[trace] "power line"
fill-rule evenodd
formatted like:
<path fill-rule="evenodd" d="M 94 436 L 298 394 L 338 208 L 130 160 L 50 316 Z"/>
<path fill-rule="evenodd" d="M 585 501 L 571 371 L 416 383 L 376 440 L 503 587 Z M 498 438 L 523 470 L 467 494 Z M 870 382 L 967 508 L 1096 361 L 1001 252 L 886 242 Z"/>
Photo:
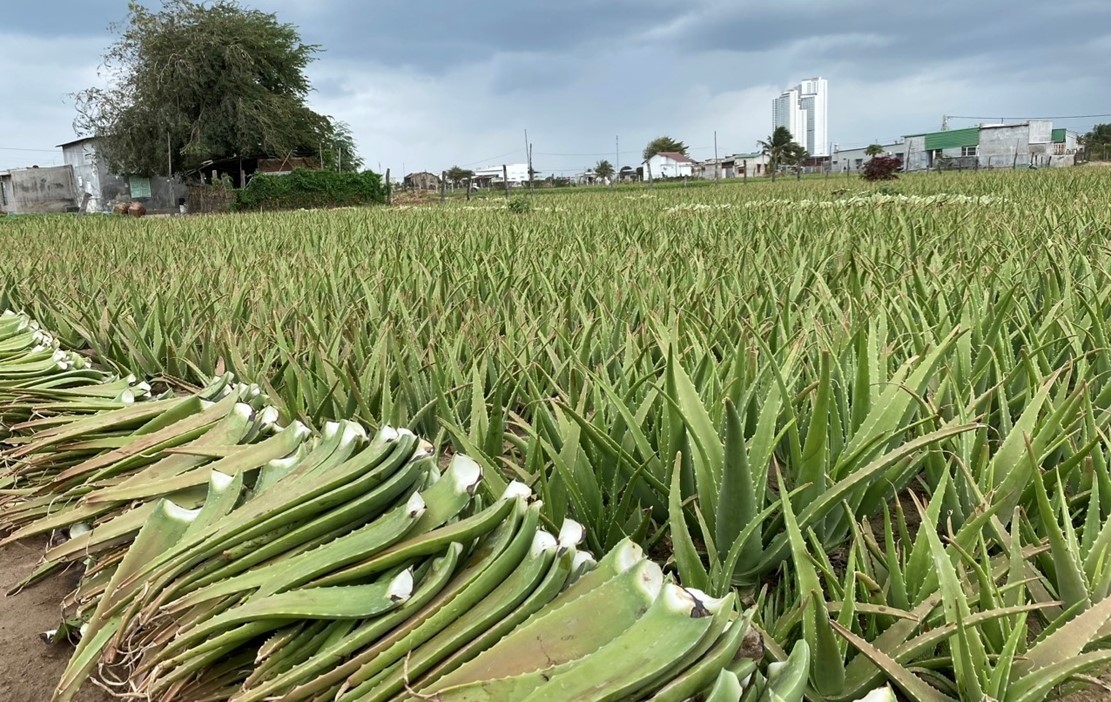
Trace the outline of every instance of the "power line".
<path fill-rule="evenodd" d="M 459 165 L 462 167 L 479 164 L 490 163 L 498 159 L 519 154 L 519 152 L 515 150 L 510 152 L 490 157 Z"/>
<path fill-rule="evenodd" d="M 972 116 L 946 115 L 950 119 L 961 119 L 984 120 L 994 119 L 1007 120 L 1055 120 L 1082 119 L 1111 117 L 1111 113 L 1098 114 L 1075 115 L 1063 116 L 1009 116 L 1001 117 L 997 115 L 991 116 Z"/>
<path fill-rule="evenodd" d="M 0 150 L 6 151 L 29 152 L 52 153 L 57 153 L 59 149 L 35 149 L 31 148 L 9 147 L 0 147 Z"/>

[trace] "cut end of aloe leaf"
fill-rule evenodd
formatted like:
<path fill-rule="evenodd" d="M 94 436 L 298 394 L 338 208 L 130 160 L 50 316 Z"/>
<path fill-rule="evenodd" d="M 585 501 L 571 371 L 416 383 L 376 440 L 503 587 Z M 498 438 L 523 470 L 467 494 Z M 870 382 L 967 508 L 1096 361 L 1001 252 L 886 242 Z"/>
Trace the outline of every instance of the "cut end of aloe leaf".
<path fill-rule="evenodd" d="M 185 523 L 192 523 L 200 513 L 200 509 L 187 509 L 167 500 L 163 500 L 162 505 L 163 512 L 171 519 Z"/>
<path fill-rule="evenodd" d="M 632 568 L 644 559 L 644 553 L 642 548 L 637 544 L 630 540 L 623 540 L 615 549 L 613 555 L 615 562 L 617 572 L 622 573 Z"/>
<path fill-rule="evenodd" d="M 254 412 L 251 406 L 245 403 L 237 403 L 232 409 L 231 414 L 240 419 L 245 420 L 249 420 Z"/>
<path fill-rule="evenodd" d="M 72 525 L 68 530 L 68 538 L 71 539 L 77 538 L 91 531 L 91 526 L 86 522 L 80 522 Z"/>
<path fill-rule="evenodd" d="M 406 504 L 406 511 L 409 516 L 414 519 L 418 518 L 426 511 L 426 503 L 422 496 L 418 493 L 414 493 L 408 500 Z"/>
<path fill-rule="evenodd" d="M 310 436 L 311 432 L 304 424 L 297 420 L 294 420 L 289 426 L 288 428 L 293 431 L 297 438 L 303 440 Z"/>
<path fill-rule="evenodd" d="M 509 500 L 519 498 L 527 498 L 532 496 L 532 490 L 522 482 L 514 480 L 508 484 L 502 496 L 502 499 Z"/>
<path fill-rule="evenodd" d="M 210 486 L 212 490 L 219 493 L 223 493 L 231 485 L 234 480 L 233 476 L 227 474 L 217 470 L 212 470 L 210 476 Z"/>
<path fill-rule="evenodd" d="M 343 429 L 340 443 L 347 444 L 360 440 L 364 440 L 368 437 L 366 430 L 356 422 L 347 421 L 342 423 Z"/>
<path fill-rule="evenodd" d="M 874 689 L 855 702 L 896 702 L 896 697 L 889 685 L 883 687 Z"/>
<path fill-rule="evenodd" d="M 329 439 L 337 435 L 340 429 L 340 422 L 330 421 L 325 423 L 322 432 L 322 437 L 325 439 Z"/>
<path fill-rule="evenodd" d="M 259 423 L 265 426 L 274 425 L 278 422 L 280 415 L 279 410 L 273 406 L 266 406 L 259 412 L 258 419 Z"/>
<path fill-rule="evenodd" d="M 700 590 L 693 588 L 683 588 L 686 593 L 694 601 L 690 613 L 691 617 L 696 618 L 713 615 L 719 611 L 725 602 L 725 598 L 715 598 Z"/>
<path fill-rule="evenodd" d="M 558 539 L 560 549 L 564 551 L 581 543 L 585 537 L 585 527 L 577 521 L 570 519 L 565 519 L 561 527 Z"/>
<path fill-rule="evenodd" d="M 434 452 L 434 445 L 427 440 L 421 439 L 417 449 L 414 454 L 413 459 L 422 458 L 432 456 Z"/>
<path fill-rule="evenodd" d="M 481 481 L 482 475 L 481 467 L 472 458 L 458 453 L 453 458 L 447 473 L 451 476 L 452 484 L 457 492 L 472 494 Z"/>
<path fill-rule="evenodd" d="M 268 466 L 277 470 L 287 470 L 293 467 L 302 459 L 302 455 L 298 450 L 289 456 L 279 459 L 274 459 L 268 462 Z"/>
<path fill-rule="evenodd" d="M 597 561 L 591 553 L 586 551 L 576 551 L 572 558 L 572 570 L 575 572 L 584 572 L 592 569 L 597 565 Z"/>
<path fill-rule="evenodd" d="M 530 555 L 535 558 L 545 553 L 554 551 L 559 547 L 559 543 L 553 535 L 543 530 L 538 530 L 535 535 L 530 550 Z"/>
<path fill-rule="evenodd" d="M 697 590 L 687 589 L 673 583 L 665 583 L 659 596 L 664 606 L 668 611 L 693 618 L 699 618 L 711 616 L 716 608 L 720 607 L 721 600 L 716 600 Z"/>
<path fill-rule="evenodd" d="M 397 441 L 400 437 L 400 433 L 396 429 L 389 425 L 382 425 L 378 431 L 376 438 L 384 442 L 392 442 Z"/>
<path fill-rule="evenodd" d="M 659 596 L 664 584 L 664 577 L 662 569 L 659 565 L 652 561 L 646 560 L 641 560 L 639 566 L 639 572 L 637 573 L 636 586 L 652 599 L 654 599 Z"/>
<path fill-rule="evenodd" d="M 398 603 L 407 601 L 413 592 L 414 582 L 413 574 L 411 569 L 406 569 L 400 573 L 392 580 L 388 589 L 388 595 L 391 601 Z"/>

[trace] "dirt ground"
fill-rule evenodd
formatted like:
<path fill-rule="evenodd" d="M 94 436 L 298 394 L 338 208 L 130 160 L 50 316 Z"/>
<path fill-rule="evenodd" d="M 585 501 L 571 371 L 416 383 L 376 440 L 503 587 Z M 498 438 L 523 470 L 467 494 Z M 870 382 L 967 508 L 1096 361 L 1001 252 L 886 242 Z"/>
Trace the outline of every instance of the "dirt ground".
<path fill-rule="evenodd" d="M 11 597 L 2 595 L 30 573 L 43 552 L 45 541 L 30 541 L 25 544 L 15 544 L 0 549 L 0 701 L 5 702 L 48 702 L 73 650 L 69 644 L 48 645 L 38 636 L 42 632 L 56 628 L 60 620 L 59 604 L 73 585 L 65 575 L 53 578 Z M 78 696 L 76 702 L 106 702 L 112 698 L 94 685 L 88 683 Z"/>

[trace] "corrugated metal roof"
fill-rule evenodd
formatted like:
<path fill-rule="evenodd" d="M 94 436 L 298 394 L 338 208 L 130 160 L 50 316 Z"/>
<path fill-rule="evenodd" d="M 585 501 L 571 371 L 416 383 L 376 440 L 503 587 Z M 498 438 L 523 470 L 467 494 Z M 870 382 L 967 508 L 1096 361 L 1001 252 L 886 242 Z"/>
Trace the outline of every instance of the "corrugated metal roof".
<path fill-rule="evenodd" d="M 977 146 L 979 142 L 979 127 L 973 127 L 962 129 L 941 131 L 925 134 L 925 148 L 929 150 L 958 148 L 966 146 Z"/>
<path fill-rule="evenodd" d="M 1064 143 L 1066 140 L 1066 129 L 1062 128 L 1057 128 L 1052 130 L 1052 143 Z"/>

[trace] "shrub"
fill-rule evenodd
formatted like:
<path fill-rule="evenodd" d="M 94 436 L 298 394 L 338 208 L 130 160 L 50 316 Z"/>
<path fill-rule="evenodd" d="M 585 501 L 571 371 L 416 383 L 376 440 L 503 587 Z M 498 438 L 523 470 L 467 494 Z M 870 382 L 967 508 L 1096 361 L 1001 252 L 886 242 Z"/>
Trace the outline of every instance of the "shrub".
<path fill-rule="evenodd" d="M 869 181 L 892 180 L 897 178 L 897 171 L 901 169 L 902 165 L 901 159 L 890 156 L 875 156 L 862 165 L 861 170 L 861 177 Z"/>
<path fill-rule="evenodd" d="M 527 197 L 515 197 L 509 201 L 507 206 L 510 212 L 517 214 L 522 214 L 530 212 L 532 209 L 532 203 Z"/>
<path fill-rule="evenodd" d="M 236 191 L 234 210 L 273 210 L 334 207 L 382 203 L 386 202 L 386 187 L 378 174 L 370 171 L 359 173 L 298 169 L 286 175 L 256 175 L 245 188 Z"/>

